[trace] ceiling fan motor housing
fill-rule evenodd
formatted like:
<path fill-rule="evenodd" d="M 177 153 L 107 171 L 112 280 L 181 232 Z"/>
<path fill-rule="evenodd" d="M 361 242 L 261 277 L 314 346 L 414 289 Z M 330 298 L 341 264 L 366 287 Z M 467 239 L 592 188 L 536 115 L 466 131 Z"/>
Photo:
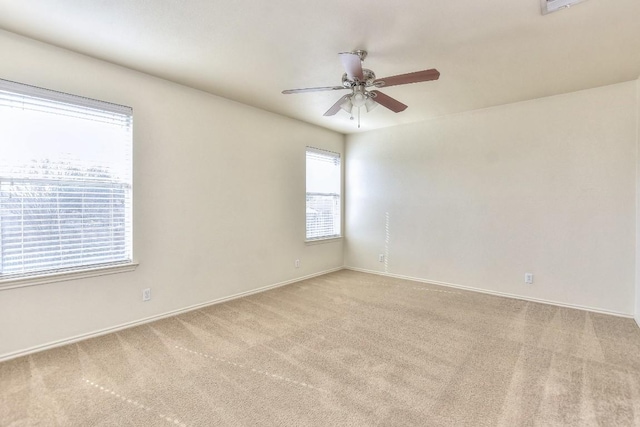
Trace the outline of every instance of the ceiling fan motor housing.
<path fill-rule="evenodd" d="M 362 86 L 369 87 L 374 86 L 374 82 L 376 79 L 375 73 L 371 70 L 363 68 L 363 80 L 361 81 L 358 79 L 353 80 L 349 79 L 347 73 L 344 73 L 342 77 L 342 83 L 344 87 L 348 88 L 352 88 L 356 86 Z"/>

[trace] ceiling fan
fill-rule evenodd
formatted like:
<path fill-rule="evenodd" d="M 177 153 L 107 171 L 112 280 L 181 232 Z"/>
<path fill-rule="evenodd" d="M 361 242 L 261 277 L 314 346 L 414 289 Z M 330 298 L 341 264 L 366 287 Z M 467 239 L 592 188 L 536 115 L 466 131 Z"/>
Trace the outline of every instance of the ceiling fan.
<path fill-rule="evenodd" d="M 440 73 L 435 69 L 431 69 L 377 79 L 373 71 L 362 67 L 362 63 L 367 56 L 367 52 L 363 50 L 340 53 L 341 62 L 346 72 L 342 77 L 342 86 L 316 87 L 310 88 L 283 90 L 283 94 L 339 90 L 350 90 L 351 93 L 343 96 L 328 110 L 324 114 L 324 116 L 333 116 L 342 109 L 350 114 L 353 121 L 353 107 L 357 107 L 358 115 L 358 127 L 360 127 L 360 108 L 365 107 L 368 112 L 380 104 L 394 112 L 398 113 L 405 110 L 408 106 L 377 90 L 369 90 L 369 88 L 379 88 L 435 80 L 439 79 Z"/>

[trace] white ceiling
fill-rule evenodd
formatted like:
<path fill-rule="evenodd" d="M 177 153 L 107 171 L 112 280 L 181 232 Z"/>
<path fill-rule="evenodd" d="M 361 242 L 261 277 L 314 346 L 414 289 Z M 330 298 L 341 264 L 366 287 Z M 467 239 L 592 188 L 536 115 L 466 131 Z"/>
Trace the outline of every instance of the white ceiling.
<path fill-rule="evenodd" d="M 640 0 L 590 0 L 561 11 L 542 17 L 539 0 L 458 0 L 454 1 L 406 0 L 392 2 L 352 1 L 252 0 L 0 0 L 0 28 L 154 75 L 250 105 L 344 133 L 357 132 L 356 126 L 343 111 L 330 118 L 322 115 L 345 91 L 281 95 L 283 89 L 340 85 L 343 71 L 337 53 L 361 48 L 370 51 L 365 66 L 381 77 L 437 67 L 441 74 L 439 81 L 387 88 L 382 91 L 410 106 L 406 111 L 396 114 L 382 107 L 362 115 L 362 131 L 413 122 L 444 115 L 637 79 L 640 75 Z"/>

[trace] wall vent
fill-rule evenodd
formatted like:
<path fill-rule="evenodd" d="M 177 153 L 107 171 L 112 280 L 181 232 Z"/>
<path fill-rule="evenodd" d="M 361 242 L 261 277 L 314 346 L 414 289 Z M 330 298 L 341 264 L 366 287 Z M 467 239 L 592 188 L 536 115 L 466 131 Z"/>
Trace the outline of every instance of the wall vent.
<path fill-rule="evenodd" d="M 587 0 L 541 0 L 542 14 L 544 15 L 564 9 L 568 8 L 574 5 L 582 2 Z"/>

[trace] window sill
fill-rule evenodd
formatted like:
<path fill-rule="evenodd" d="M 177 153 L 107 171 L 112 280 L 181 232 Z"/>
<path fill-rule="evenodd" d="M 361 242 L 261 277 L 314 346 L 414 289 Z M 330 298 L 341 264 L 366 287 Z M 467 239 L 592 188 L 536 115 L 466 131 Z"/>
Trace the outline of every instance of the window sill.
<path fill-rule="evenodd" d="M 344 238 L 341 236 L 337 236 L 339 237 L 334 237 L 317 239 L 309 240 L 305 240 L 305 244 L 307 245 L 311 245 L 327 243 L 331 243 L 339 241 L 340 241 Z"/>
<path fill-rule="evenodd" d="M 0 279 L 0 291 L 30 286 L 34 286 L 63 281 L 73 280 L 106 275 L 134 271 L 140 263 L 137 262 L 130 262 L 132 263 L 103 266 L 79 270 L 65 271 L 36 275 L 36 274 L 24 277 L 4 279 Z"/>

